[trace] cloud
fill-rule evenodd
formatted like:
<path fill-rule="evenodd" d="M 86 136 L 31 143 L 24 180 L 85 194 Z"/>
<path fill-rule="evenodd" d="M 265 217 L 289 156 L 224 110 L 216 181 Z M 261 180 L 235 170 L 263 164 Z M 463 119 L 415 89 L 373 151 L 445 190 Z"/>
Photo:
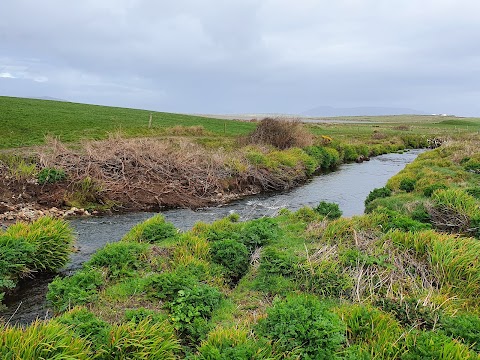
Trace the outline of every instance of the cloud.
<path fill-rule="evenodd" d="M 427 0 L 420 2 L 412 0 L 333 0 L 230 0 L 180 0 L 168 2 L 148 0 L 116 0 L 69 2 L 54 0 L 35 2 L 24 0 L 2 0 L 0 11 L 8 15 L 0 23 L 0 73 L 43 84 L 41 91 L 51 90 L 51 94 L 37 94 L 65 98 L 65 93 L 73 100 L 119 105 L 138 106 L 181 112 L 298 112 L 320 105 L 345 106 L 384 106 L 417 107 L 428 112 L 445 112 L 463 114 L 480 114 L 480 105 L 474 100 L 480 77 L 480 50 L 477 46 L 480 29 L 477 15 L 480 11 L 480 2 L 472 0 Z"/>

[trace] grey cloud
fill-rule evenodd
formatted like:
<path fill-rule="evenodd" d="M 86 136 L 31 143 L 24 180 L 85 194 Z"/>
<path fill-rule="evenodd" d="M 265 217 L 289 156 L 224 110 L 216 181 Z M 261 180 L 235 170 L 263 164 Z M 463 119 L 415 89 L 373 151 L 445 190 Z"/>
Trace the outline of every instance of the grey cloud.
<path fill-rule="evenodd" d="M 480 3 L 473 0 L 384 1 L 380 0 L 268 0 L 194 1 L 113 0 L 70 2 L 51 0 L 36 2 L 24 0 L 2 0 L 0 12 L 7 15 L 0 20 L 0 73 L 15 75 L 12 69 L 22 67 L 24 76 L 15 78 L 0 77 L 0 95 L 67 97 L 71 100 L 184 112 L 299 112 L 320 105 L 345 106 L 384 106 L 415 107 L 421 110 L 471 115 L 480 114 L 480 107 L 475 99 L 480 78 L 480 50 L 477 46 L 480 29 L 477 19 Z M 35 79 L 49 80 L 31 87 Z"/>

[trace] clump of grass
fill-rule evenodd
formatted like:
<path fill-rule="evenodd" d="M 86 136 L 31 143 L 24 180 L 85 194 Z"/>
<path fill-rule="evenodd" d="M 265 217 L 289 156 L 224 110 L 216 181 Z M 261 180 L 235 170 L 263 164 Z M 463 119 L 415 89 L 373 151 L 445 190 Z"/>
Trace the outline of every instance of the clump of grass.
<path fill-rule="evenodd" d="M 335 311 L 343 320 L 346 324 L 347 331 L 346 332 L 349 344 L 358 346 L 356 350 L 360 353 L 366 352 L 371 354 L 372 358 L 387 359 L 398 359 L 399 355 L 403 353 L 405 345 L 402 341 L 404 331 L 398 322 L 392 316 L 372 307 L 359 304 L 355 305 L 347 304 L 335 310 Z"/>
<path fill-rule="evenodd" d="M 37 320 L 33 323 L 24 329 L 20 327 L 13 327 L 6 325 L 0 324 L 0 356 L 3 359 L 86 359 L 91 359 L 93 355 L 89 347 L 88 342 L 75 336 L 67 326 L 54 322 L 42 322 Z"/>
<path fill-rule="evenodd" d="M 174 329 L 167 321 L 159 322 L 155 322 L 148 318 L 137 323 L 133 322 L 128 322 L 113 326 L 103 347 L 99 352 L 100 358 L 105 359 L 124 359 L 129 358 L 142 360 L 143 359 L 158 359 L 173 360 L 178 358 L 177 355 L 180 349 L 179 341 L 177 340 Z"/>
<path fill-rule="evenodd" d="M 73 230 L 66 221 L 56 219 L 49 217 L 42 217 L 30 224 L 20 222 L 11 226 L 5 231 L 4 235 L 17 239 L 22 239 L 32 245 L 35 249 L 34 253 L 29 260 L 27 266 L 33 270 L 56 271 L 62 267 L 68 262 L 74 239 Z"/>
<path fill-rule="evenodd" d="M 198 349 L 198 354 L 194 359 L 201 360 L 206 360 L 217 359 L 221 360 L 240 359 L 275 359 L 280 357 L 274 355 L 272 347 L 268 342 L 262 341 L 257 341 L 247 329 L 235 328 L 219 328 L 209 333 L 207 339 L 203 341 Z"/>
<path fill-rule="evenodd" d="M 156 215 L 141 223 L 134 226 L 122 239 L 122 241 L 131 241 L 153 243 L 159 243 L 164 240 L 176 238 L 178 234 L 178 231 L 172 223 L 166 221 L 162 215 Z"/>

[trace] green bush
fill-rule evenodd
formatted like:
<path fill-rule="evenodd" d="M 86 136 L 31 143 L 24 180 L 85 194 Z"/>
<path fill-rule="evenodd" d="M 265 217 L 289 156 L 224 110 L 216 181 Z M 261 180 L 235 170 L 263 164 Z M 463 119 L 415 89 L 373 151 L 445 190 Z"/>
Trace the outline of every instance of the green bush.
<path fill-rule="evenodd" d="M 176 238 L 178 235 L 178 231 L 172 223 L 166 221 L 162 215 L 156 215 L 151 218 L 141 223 L 134 226 L 122 239 L 122 241 L 132 241 L 139 242 L 158 243 L 167 239 Z"/>
<path fill-rule="evenodd" d="M 172 300 L 167 304 L 174 326 L 189 342 L 196 343 L 208 333 L 209 327 L 207 322 L 210 318 L 212 313 L 218 306 L 223 296 L 216 288 L 206 285 L 200 284 L 190 289 L 179 290 Z"/>
<path fill-rule="evenodd" d="M 69 359 L 86 360 L 92 358 L 92 354 L 86 341 L 75 336 L 67 326 L 54 322 L 42 322 L 38 320 L 24 329 L 21 327 L 13 327 L 0 323 L 0 358 L 5 360 L 16 359 L 59 359 Z"/>
<path fill-rule="evenodd" d="M 411 192 L 415 189 L 416 181 L 415 179 L 405 178 L 401 180 L 399 185 L 399 189 L 407 192 Z"/>
<path fill-rule="evenodd" d="M 113 279 L 117 279 L 134 275 L 135 271 L 146 266 L 146 254 L 149 248 L 147 244 L 122 242 L 107 244 L 106 246 L 95 253 L 88 262 L 84 263 L 86 267 L 102 267 L 107 270 L 106 274 L 107 278 Z"/>
<path fill-rule="evenodd" d="M 354 146 L 350 145 L 345 145 L 343 148 L 343 157 L 345 162 L 351 162 L 356 160 L 359 156 Z"/>
<path fill-rule="evenodd" d="M 298 262 L 297 257 L 290 253 L 286 251 L 281 251 L 274 248 L 268 247 L 263 250 L 261 256 L 259 270 L 264 274 L 272 274 L 286 276 L 291 276 L 295 274 Z"/>
<path fill-rule="evenodd" d="M 110 324 L 100 319 L 85 308 L 75 308 L 70 311 L 63 314 L 62 316 L 55 318 L 54 322 L 69 326 L 76 335 L 90 342 L 95 348 L 99 348 L 107 342 L 107 338 L 111 328 Z"/>
<path fill-rule="evenodd" d="M 130 309 L 125 309 L 125 317 L 126 321 L 133 322 L 137 324 L 147 319 L 151 319 L 154 322 L 161 322 L 166 320 L 166 316 L 165 314 L 141 307 L 140 308 Z"/>
<path fill-rule="evenodd" d="M 43 185 L 49 183 L 53 183 L 62 181 L 66 179 L 66 175 L 65 171 L 61 169 L 51 168 L 43 168 L 37 175 L 37 179 L 39 184 Z"/>
<path fill-rule="evenodd" d="M 47 299 L 49 302 L 57 312 L 62 312 L 76 305 L 81 305 L 93 302 L 98 299 L 98 290 L 104 283 L 103 275 L 100 270 L 88 269 L 82 269 L 71 276 L 64 278 L 57 277 L 48 285 Z"/>
<path fill-rule="evenodd" d="M 441 322 L 441 328 L 445 334 L 456 339 L 460 340 L 464 343 L 472 347 L 475 351 L 480 353 L 480 317 L 476 315 L 470 314 L 461 314 L 454 316 L 450 317 L 446 316 L 442 317 Z"/>
<path fill-rule="evenodd" d="M 314 209 L 316 212 L 327 217 L 329 219 L 333 220 L 341 217 L 342 213 L 340 209 L 338 204 L 321 201 Z"/>
<path fill-rule="evenodd" d="M 376 211 L 382 214 L 386 215 L 385 220 L 381 225 L 383 231 L 386 232 L 393 229 L 399 229 L 403 231 L 413 231 L 411 232 L 426 230 L 431 229 L 431 225 L 415 220 L 408 216 L 400 213 L 400 212 L 383 208 L 376 209 Z"/>
<path fill-rule="evenodd" d="M 169 301 L 173 299 L 180 290 L 189 290 L 195 287 L 198 283 L 198 279 L 188 271 L 182 268 L 174 272 L 166 272 L 150 276 L 146 281 L 146 288 L 150 296 L 156 298 Z"/>
<path fill-rule="evenodd" d="M 389 188 L 385 187 L 381 187 L 383 188 L 377 188 L 371 191 L 367 197 L 365 201 L 365 205 L 366 207 L 369 203 L 378 198 L 383 198 L 391 196 L 392 192 Z"/>
<path fill-rule="evenodd" d="M 427 197 L 431 197 L 436 190 L 442 190 L 447 189 L 447 186 L 444 184 L 438 183 L 434 183 L 424 188 L 423 194 Z"/>
<path fill-rule="evenodd" d="M 278 239 L 281 233 L 280 229 L 275 219 L 269 218 L 262 218 L 254 220 L 245 223 L 239 235 L 239 239 L 248 249 L 251 254 L 256 248 L 257 248 L 268 244 Z"/>
<path fill-rule="evenodd" d="M 211 245 L 211 255 L 214 262 L 223 266 L 226 270 L 226 275 L 231 283 L 236 284 L 241 277 L 247 272 L 250 258 L 248 249 L 244 244 L 234 240 L 227 240 L 229 239 L 215 242 Z"/>
<path fill-rule="evenodd" d="M 304 295 L 292 295 L 281 301 L 279 300 L 274 301 L 273 306 L 267 309 L 267 317 L 259 321 L 256 330 L 257 334 L 274 342 L 275 346 L 284 351 L 291 351 L 295 350 L 302 359 L 339 359 L 337 352 L 345 341 L 345 325 L 337 315 L 329 311 L 326 305 L 316 298 L 312 296 Z"/>
<path fill-rule="evenodd" d="M 317 163 L 319 168 L 325 170 L 331 169 L 337 166 L 340 162 L 340 156 L 337 150 L 329 147 L 317 146 L 307 146 L 304 150 L 307 154 L 314 158 Z"/>

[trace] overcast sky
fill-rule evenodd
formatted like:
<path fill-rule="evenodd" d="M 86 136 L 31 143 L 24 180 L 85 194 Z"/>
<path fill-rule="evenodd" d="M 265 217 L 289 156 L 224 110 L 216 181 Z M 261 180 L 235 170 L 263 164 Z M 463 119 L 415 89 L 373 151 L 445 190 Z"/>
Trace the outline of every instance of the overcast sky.
<path fill-rule="evenodd" d="M 0 95 L 34 97 L 50 96 L 71 101 L 189 113 L 299 113 L 320 105 L 340 107 L 373 106 L 413 108 L 427 112 L 480 116 L 480 0 L 170 0 L 0 0 Z"/>

